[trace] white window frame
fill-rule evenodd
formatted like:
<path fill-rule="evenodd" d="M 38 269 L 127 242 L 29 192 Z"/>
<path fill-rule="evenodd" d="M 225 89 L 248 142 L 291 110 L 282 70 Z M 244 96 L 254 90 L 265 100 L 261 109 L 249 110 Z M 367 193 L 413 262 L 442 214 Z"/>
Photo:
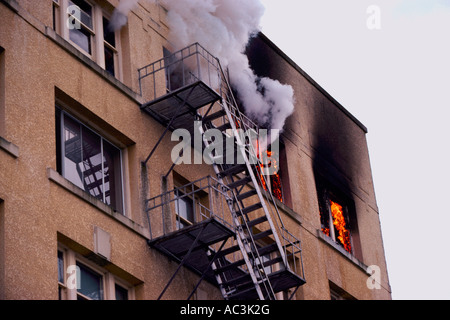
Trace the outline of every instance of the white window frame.
<path fill-rule="evenodd" d="M 76 265 L 78 262 L 100 275 L 102 279 L 103 300 L 116 300 L 115 291 L 115 285 L 117 284 L 128 291 L 128 300 L 135 300 L 135 291 L 133 286 L 124 280 L 119 278 L 101 267 L 93 263 L 62 244 L 58 244 L 58 251 L 63 252 L 64 283 L 61 283 L 58 278 L 58 285 L 62 292 L 61 297 L 62 300 L 76 300 L 79 296 L 87 300 L 92 300 L 79 292 L 78 292 L 77 288 L 71 288 L 67 285 L 68 277 L 72 275 L 67 273 L 68 267 Z"/>
<path fill-rule="evenodd" d="M 92 29 L 87 26 L 84 27 L 91 33 L 91 53 L 87 52 L 74 42 L 70 40 L 70 36 L 69 29 L 67 25 L 68 14 L 67 10 L 69 6 L 69 0 L 53 0 L 53 5 L 52 10 L 54 10 L 55 18 L 55 31 L 82 53 L 98 64 L 101 68 L 105 70 L 105 59 L 104 50 L 105 46 L 114 51 L 114 75 L 118 80 L 123 81 L 122 64 L 121 49 L 120 36 L 118 31 L 115 32 L 115 48 L 108 44 L 107 44 L 104 38 L 103 21 L 103 17 L 111 21 L 111 14 L 103 9 L 99 4 L 92 0 L 82 0 L 92 6 Z"/>

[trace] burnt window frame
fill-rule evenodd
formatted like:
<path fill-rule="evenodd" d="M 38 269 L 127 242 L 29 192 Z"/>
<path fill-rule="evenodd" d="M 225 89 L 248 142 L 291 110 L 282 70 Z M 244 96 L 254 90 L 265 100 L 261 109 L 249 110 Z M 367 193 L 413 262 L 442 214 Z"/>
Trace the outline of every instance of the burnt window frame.
<path fill-rule="evenodd" d="M 273 179 L 273 175 L 262 175 L 261 170 L 257 170 L 257 174 L 261 183 L 258 183 L 261 189 L 272 194 L 273 198 L 277 200 L 281 203 L 289 207 L 292 207 L 292 200 L 290 192 L 289 177 L 288 173 L 287 156 L 286 146 L 282 139 L 280 135 L 277 140 L 279 144 L 278 168 L 277 175 L 280 181 L 281 200 L 277 197 L 273 191 L 273 185 L 272 187 Z M 264 177 L 264 182 L 267 187 L 267 189 L 262 185 L 262 177 Z M 271 144 L 268 148 L 271 152 Z M 259 153 L 261 151 L 255 150 Z"/>
<path fill-rule="evenodd" d="M 321 176 L 318 177 L 316 177 L 316 185 L 319 210 L 318 214 L 320 222 L 320 227 L 319 231 L 331 241 L 337 245 L 341 249 L 345 252 L 361 260 L 361 252 L 360 248 L 357 215 L 355 203 L 351 196 L 341 188 Z M 331 209 L 331 201 L 341 206 L 343 210 L 343 214 L 347 230 L 349 231 L 351 251 L 346 250 L 344 244 L 339 240 L 333 223 Z M 327 225 L 330 229 L 330 235 L 326 234 L 323 230 Z"/>

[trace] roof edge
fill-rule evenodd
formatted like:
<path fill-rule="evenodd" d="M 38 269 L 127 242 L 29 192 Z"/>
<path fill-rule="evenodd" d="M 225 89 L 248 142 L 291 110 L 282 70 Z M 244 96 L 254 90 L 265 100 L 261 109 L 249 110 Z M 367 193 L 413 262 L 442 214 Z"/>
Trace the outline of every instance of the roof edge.
<path fill-rule="evenodd" d="M 309 82 L 317 89 L 328 99 L 335 105 L 356 124 L 357 124 L 367 135 L 368 131 L 367 127 L 345 108 L 322 87 L 310 76 L 302 69 L 288 56 L 264 34 L 260 31 L 256 36 L 262 40 L 288 63 L 297 71 Z"/>

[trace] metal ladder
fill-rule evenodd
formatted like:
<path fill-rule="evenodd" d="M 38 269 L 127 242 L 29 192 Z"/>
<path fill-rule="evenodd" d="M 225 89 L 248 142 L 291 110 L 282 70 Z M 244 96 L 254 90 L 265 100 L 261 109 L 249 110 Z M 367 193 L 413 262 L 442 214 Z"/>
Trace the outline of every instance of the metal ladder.
<path fill-rule="evenodd" d="M 211 264 L 224 299 L 244 299 L 248 297 L 256 297 L 261 300 L 275 300 L 276 296 L 270 280 L 270 266 L 278 264 L 279 268 L 289 269 L 288 262 L 270 213 L 266 199 L 259 185 L 257 177 L 257 169 L 254 160 L 258 158 L 254 148 L 245 144 L 237 129 L 238 121 L 235 116 L 240 116 L 237 105 L 230 105 L 227 98 L 221 101 L 221 110 L 202 118 L 202 126 L 198 128 L 203 137 L 204 148 L 210 148 L 214 142 L 205 137 L 205 132 L 210 129 L 218 129 L 226 139 L 224 145 L 234 145 L 232 153 L 227 149 L 221 154 L 213 154 L 211 158 L 213 167 L 219 181 L 228 187 L 228 196 L 227 203 L 231 213 L 236 232 L 236 240 L 237 244 L 226 249 L 219 253 L 218 259 Z M 221 258 L 239 251 L 243 258 L 229 264 Z M 252 205 L 245 205 L 244 200 L 253 198 Z M 240 157 L 240 164 L 236 164 L 236 157 Z M 222 123 L 217 126 L 213 124 L 219 121 Z M 247 272 L 235 272 L 239 269 Z M 257 245 L 261 242 L 265 245 Z M 268 229 L 262 230 L 263 226 Z M 258 233 L 253 232 L 258 229 Z M 267 255 L 272 255 L 268 259 Z"/>

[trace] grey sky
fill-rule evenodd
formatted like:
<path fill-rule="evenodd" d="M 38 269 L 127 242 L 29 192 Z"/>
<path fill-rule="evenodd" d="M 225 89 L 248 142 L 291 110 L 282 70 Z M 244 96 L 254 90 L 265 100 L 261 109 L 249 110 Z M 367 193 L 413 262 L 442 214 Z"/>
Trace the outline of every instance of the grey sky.
<path fill-rule="evenodd" d="M 262 22 L 262 31 L 326 90 L 369 128 L 368 139 L 391 285 L 394 299 L 450 299 L 450 280 L 447 274 L 447 267 L 450 263 L 450 253 L 448 231 L 450 224 L 450 166 L 448 122 L 450 118 L 450 36 L 450 0 L 349 0 L 345 1 L 325 0 L 261 0 L 267 9 Z M 379 6 L 381 15 L 381 30 L 371 30 L 367 29 L 367 8 L 371 5 Z"/>

